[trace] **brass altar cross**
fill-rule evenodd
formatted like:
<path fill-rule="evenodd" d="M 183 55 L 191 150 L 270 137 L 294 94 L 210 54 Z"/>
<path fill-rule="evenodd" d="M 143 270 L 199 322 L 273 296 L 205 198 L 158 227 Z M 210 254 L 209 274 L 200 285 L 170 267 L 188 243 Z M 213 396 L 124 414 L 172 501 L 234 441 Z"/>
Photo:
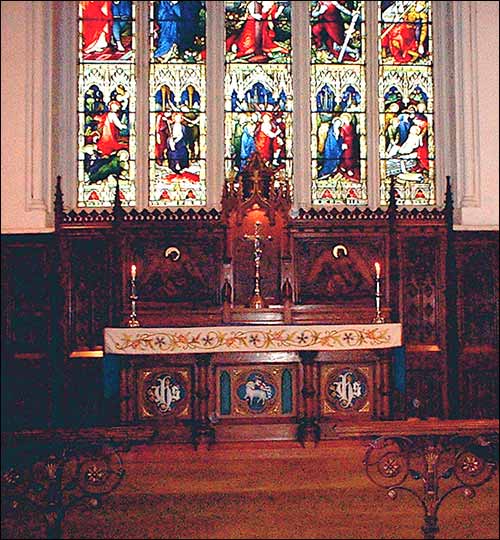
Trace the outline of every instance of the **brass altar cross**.
<path fill-rule="evenodd" d="M 255 278 L 254 292 L 249 304 L 249 306 L 255 309 L 260 309 L 266 307 L 265 301 L 261 295 L 260 282 L 261 277 L 260 272 L 260 263 L 263 251 L 263 240 L 272 240 L 271 236 L 265 237 L 261 235 L 261 222 L 257 221 L 255 223 L 254 235 L 245 234 L 243 239 L 252 241 L 254 245 L 253 253 L 255 265 L 255 273 L 254 280 Z"/>

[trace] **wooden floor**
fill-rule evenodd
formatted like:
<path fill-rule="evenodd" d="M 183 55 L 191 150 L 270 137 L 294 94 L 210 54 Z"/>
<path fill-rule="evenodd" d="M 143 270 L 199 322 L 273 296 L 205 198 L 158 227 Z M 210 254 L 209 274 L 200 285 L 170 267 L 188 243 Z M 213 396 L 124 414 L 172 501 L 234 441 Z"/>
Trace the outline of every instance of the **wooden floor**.
<path fill-rule="evenodd" d="M 117 491 L 105 498 L 103 506 L 97 510 L 73 509 L 65 516 L 63 538 L 183 539 L 279 539 L 284 538 L 405 539 L 421 538 L 422 510 L 417 501 L 404 494 L 394 501 L 388 498 L 384 491 L 370 482 L 364 471 L 363 460 L 367 443 L 360 441 L 336 441 L 305 449 L 294 443 L 274 443 L 271 449 L 262 445 L 223 445 L 198 453 L 188 446 L 181 447 L 165 444 L 135 447 L 123 455 L 126 476 Z M 497 475 L 490 483 L 479 488 L 475 499 L 466 499 L 457 491 L 444 502 L 439 514 L 440 528 L 437 538 L 499 539 L 498 500 L 499 488 Z M 36 532 L 16 527 L 6 538 L 40 538 Z"/>

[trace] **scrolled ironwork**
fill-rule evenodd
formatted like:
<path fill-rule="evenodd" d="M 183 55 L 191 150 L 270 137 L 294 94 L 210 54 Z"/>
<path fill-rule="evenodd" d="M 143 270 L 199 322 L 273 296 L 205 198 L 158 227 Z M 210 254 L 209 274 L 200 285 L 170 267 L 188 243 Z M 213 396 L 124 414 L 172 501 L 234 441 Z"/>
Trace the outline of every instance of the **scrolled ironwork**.
<path fill-rule="evenodd" d="M 461 490 L 465 498 L 474 498 L 476 488 L 485 484 L 494 476 L 498 466 L 498 434 L 478 436 L 480 437 L 439 435 L 432 436 L 388 437 L 381 437 L 372 442 L 366 452 L 364 460 L 366 474 L 374 484 L 385 489 L 389 498 L 395 500 L 400 492 L 410 493 L 420 504 L 424 512 L 424 523 L 421 529 L 424 538 L 433 539 L 439 530 L 438 521 L 438 512 L 445 499 L 454 492 Z"/>
<path fill-rule="evenodd" d="M 10 513 L 21 521 L 34 513 L 39 515 L 45 523 L 47 538 L 54 539 L 61 537 L 62 522 L 70 509 L 79 505 L 85 505 L 93 510 L 102 506 L 102 497 L 117 489 L 125 474 L 121 457 L 116 449 L 106 444 L 93 444 L 75 447 L 63 445 L 58 447 L 46 448 L 43 454 L 16 456 L 15 463 L 9 464 L 7 459 L 5 469 L 2 473 L 2 504 L 5 518 Z"/>

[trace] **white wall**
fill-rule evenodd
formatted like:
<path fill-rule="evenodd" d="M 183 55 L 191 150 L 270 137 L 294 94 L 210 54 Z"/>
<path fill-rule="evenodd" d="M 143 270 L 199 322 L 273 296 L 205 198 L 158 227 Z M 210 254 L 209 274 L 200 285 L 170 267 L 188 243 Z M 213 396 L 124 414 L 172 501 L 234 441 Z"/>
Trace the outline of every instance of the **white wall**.
<path fill-rule="evenodd" d="M 49 231 L 53 229 L 52 209 L 54 176 L 52 151 L 51 114 L 51 98 L 52 2 L 1 1 L 2 29 L 1 71 L 2 81 L 2 101 L 1 225 L 2 233 Z M 463 154 L 464 166 L 457 170 L 467 171 L 467 165 L 472 163 L 475 174 L 461 174 L 466 178 L 457 178 L 459 185 L 457 203 L 463 203 L 457 229 L 498 229 L 499 221 L 498 184 L 499 101 L 498 90 L 498 40 L 499 4 L 495 1 L 477 2 L 454 2 L 458 15 L 467 13 L 467 19 L 462 27 L 455 29 L 455 40 L 463 39 L 464 28 L 469 29 L 470 40 L 465 43 L 462 52 L 468 62 L 464 62 L 464 72 L 470 83 L 463 88 L 472 95 L 465 94 L 462 103 L 470 103 L 474 95 L 477 102 L 463 112 L 467 117 L 463 125 L 467 130 L 463 138 L 466 148 Z"/>
<path fill-rule="evenodd" d="M 499 3 L 495 1 L 474 2 L 476 22 L 475 22 L 476 38 L 474 42 L 476 50 L 473 58 L 476 62 L 474 75 L 477 79 L 477 117 L 478 161 L 477 166 L 479 179 L 476 205 L 462 208 L 462 224 L 468 228 L 478 227 L 483 228 L 493 224 L 498 227 L 499 219 L 499 119 L 499 39 L 498 35 L 499 15 Z"/>
<path fill-rule="evenodd" d="M 1 31 L 1 101 L 1 143 L 1 216 L 2 232 L 37 232 L 50 230 L 51 220 L 51 146 L 50 112 L 51 94 L 50 74 L 51 68 L 50 51 L 50 2 L 27 2 L 1 1 L 2 26 Z"/>

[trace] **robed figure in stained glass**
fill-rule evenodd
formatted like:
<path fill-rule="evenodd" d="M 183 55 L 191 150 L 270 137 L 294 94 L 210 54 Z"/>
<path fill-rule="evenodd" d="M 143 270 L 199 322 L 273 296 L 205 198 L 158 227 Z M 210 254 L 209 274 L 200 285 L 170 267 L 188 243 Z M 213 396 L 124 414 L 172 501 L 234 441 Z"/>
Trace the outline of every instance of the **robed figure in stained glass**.
<path fill-rule="evenodd" d="M 200 14 L 202 7 L 202 2 L 198 1 L 189 1 L 161 0 L 156 3 L 155 22 L 155 27 L 156 37 L 153 55 L 156 61 L 166 61 L 174 56 L 182 58 L 189 51 L 194 52 L 195 41 L 199 33 L 199 24 Z"/>
<path fill-rule="evenodd" d="M 280 126 L 269 111 L 262 113 L 260 121 L 255 132 L 254 143 L 255 141 L 255 149 L 265 163 L 269 165 L 277 166 L 279 162 L 278 162 L 284 142 L 282 137 L 285 135 L 281 132 Z"/>
<path fill-rule="evenodd" d="M 343 140 L 341 133 L 342 119 L 335 117 L 328 128 L 326 138 L 322 147 L 322 166 L 318 173 L 319 177 L 327 176 L 333 174 L 337 171 L 341 161 Z"/>
<path fill-rule="evenodd" d="M 284 5 L 279 5 L 273 1 L 250 1 L 247 8 L 246 19 L 240 31 L 228 37 L 226 41 L 226 50 L 234 52 L 237 58 L 251 56 L 253 62 L 263 61 L 267 58 L 267 54 L 275 52 L 288 53 L 287 49 L 285 48 L 276 41 L 276 33 L 273 21 L 278 18 L 284 9 Z"/>
<path fill-rule="evenodd" d="M 131 0 L 120 0 L 116 1 L 81 1 L 83 53 L 88 59 L 88 55 L 94 55 L 89 59 L 97 59 L 96 53 L 109 53 L 105 60 L 117 59 L 123 57 L 123 53 L 130 51 L 132 7 Z"/>
<path fill-rule="evenodd" d="M 424 58 L 427 52 L 428 16 L 427 12 L 428 2 L 424 1 L 411 2 L 402 15 L 400 21 L 394 22 L 388 25 L 384 30 L 381 37 L 381 44 L 382 50 L 386 57 L 391 59 L 395 64 L 402 64 L 418 62 Z M 390 18 L 391 5 L 389 5 L 383 15 L 384 19 Z"/>
<path fill-rule="evenodd" d="M 180 11 L 180 3 L 177 1 L 159 1 L 157 4 L 157 15 L 156 22 L 158 26 L 158 36 L 154 53 L 154 57 L 157 58 L 163 57 L 169 54 L 178 40 L 178 27 L 180 23 L 181 12 Z"/>
<path fill-rule="evenodd" d="M 112 10 L 112 1 L 81 1 L 83 25 L 82 23 L 83 47 L 83 53 L 89 54 L 89 53 L 102 51 L 107 47 L 111 37 L 113 19 Z"/>
<path fill-rule="evenodd" d="M 97 149 L 104 157 L 109 156 L 111 153 L 119 150 L 128 148 L 128 141 L 120 139 L 120 131 L 128 129 L 126 125 L 122 123 L 117 113 L 121 110 L 121 106 L 120 102 L 116 100 L 111 100 L 108 105 L 108 111 L 99 118 L 99 126 L 98 128 L 100 135 L 96 143 Z"/>
<path fill-rule="evenodd" d="M 345 61 L 356 61 L 359 57 L 359 51 L 352 47 L 349 43 L 357 26 L 360 13 L 347 7 L 346 2 L 342 2 L 330 0 L 319 0 L 310 15 L 318 20 L 312 25 L 311 32 L 314 47 L 318 50 L 325 48 L 330 53 L 340 62 Z M 349 25 L 346 31 L 345 20 L 349 20 Z"/>

